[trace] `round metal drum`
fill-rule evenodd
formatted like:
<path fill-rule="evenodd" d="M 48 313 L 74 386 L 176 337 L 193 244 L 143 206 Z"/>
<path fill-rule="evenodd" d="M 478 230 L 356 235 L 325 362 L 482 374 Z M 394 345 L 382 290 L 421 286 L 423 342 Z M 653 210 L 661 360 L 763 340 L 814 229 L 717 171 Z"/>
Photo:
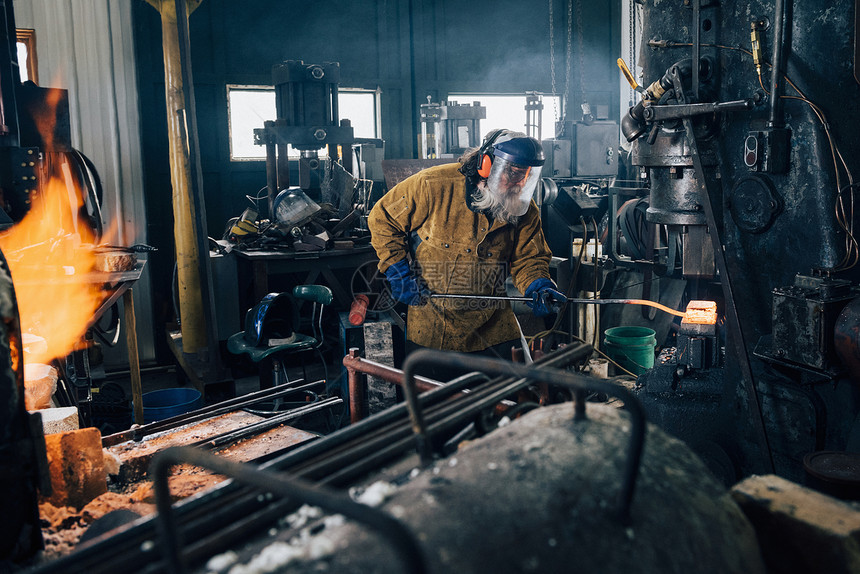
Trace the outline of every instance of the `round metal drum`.
<path fill-rule="evenodd" d="M 806 455 L 803 460 L 804 468 L 811 478 L 810 485 L 821 491 L 840 498 L 856 500 L 860 498 L 860 453 L 855 453 L 836 451 L 818 451 Z"/>

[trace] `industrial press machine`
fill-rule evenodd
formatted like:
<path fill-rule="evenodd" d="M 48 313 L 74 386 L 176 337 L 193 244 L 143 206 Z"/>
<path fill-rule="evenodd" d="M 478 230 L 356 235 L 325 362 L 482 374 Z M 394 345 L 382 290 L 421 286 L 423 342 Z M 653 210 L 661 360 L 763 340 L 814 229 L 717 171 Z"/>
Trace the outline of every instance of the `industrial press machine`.
<path fill-rule="evenodd" d="M 609 251 L 613 263 L 685 281 L 685 299 L 716 299 L 721 319 L 709 328 L 675 325 L 675 345 L 664 347 L 653 369 L 640 377 L 640 395 L 653 421 L 690 444 L 727 483 L 746 474 L 775 472 L 803 483 L 815 471 L 815 453 L 858 451 L 858 425 L 857 312 L 858 248 L 854 207 L 858 166 L 856 118 L 860 77 L 858 73 L 856 3 L 793 2 L 788 0 L 736 4 L 697 0 L 686 2 L 641 2 L 641 76 L 626 72 L 640 99 L 621 120 L 621 132 L 628 143 L 631 171 L 642 178 L 639 191 L 625 189 L 626 197 L 643 198 L 648 229 L 657 230 L 646 257 L 623 255 L 614 247 Z"/>

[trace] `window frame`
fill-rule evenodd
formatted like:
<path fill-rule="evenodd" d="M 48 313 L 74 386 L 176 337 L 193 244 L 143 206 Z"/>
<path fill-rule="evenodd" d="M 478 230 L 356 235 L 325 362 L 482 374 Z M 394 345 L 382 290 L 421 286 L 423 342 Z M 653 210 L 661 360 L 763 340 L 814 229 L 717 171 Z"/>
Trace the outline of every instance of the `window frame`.
<path fill-rule="evenodd" d="M 470 103 L 481 100 L 482 98 L 515 97 L 523 99 L 522 114 L 522 124 L 513 126 L 509 125 L 490 126 L 486 125 L 487 119 L 481 120 L 481 132 L 478 139 L 482 141 L 486 134 L 493 129 L 502 128 L 525 132 L 525 123 L 526 119 L 525 102 L 528 93 L 524 92 L 487 92 L 483 93 L 462 91 L 464 92 L 449 92 L 445 100 L 461 103 Z M 550 139 L 555 137 L 555 124 L 552 98 L 557 98 L 557 114 L 561 117 L 562 96 L 558 94 L 550 94 L 539 92 L 544 104 L 544 114 L 550 114 L 549 117 L 543 116 L 541 130 L 541 139 Z M 549 122 L 543 123 L 546 118 Z M 487 106 L 482 101 L 481 105 Z"/>
<path fill-rule="evenodd" d="M 233 128 L 231 98 L 231 91 L 258 92 L 271 93 L 274 98 L 275 88 L 271 85 L 247 84 L 226 84 L 225 90 L 227 111 L 228 149 L 229 161 L 234 162 L 256 162 L 265 161 L 265 147 L 259 146 L 262 155 L 256 156 L 235 156 L 233 149 Z M 381 88 L 369 89 L 364 88 L 338 87 L 338 95 L 345 94 L 373 94 L 373 128 L 375 132 L 374 138 L 378 138 L 381 131 Z M 288 155 L 290 160 L 297 160 L 300 156 L 300 152 L 288 145 Z M 320 156 L 327 156 L 327 148 L 321 148 Z M 340 101 L 337 107 L 341 110 Z M 258 128 L 264 127 L 261 122 Z M 356 136 L 360 138 L 365 136 Z"/>
<path fill-rule="evenodd" d="M 36 49 L 36 33 L 34 29 L 22 28 L 16 28 L 16 44 L 21 43 L 25 45 L 27 50 L 27 60 L 24 64 L 24 68 L 27 72 L 28 80 L 33 82 L 38 85 L 38 61 Z M 22 63 L 18 61 L 19 71 Z"/>

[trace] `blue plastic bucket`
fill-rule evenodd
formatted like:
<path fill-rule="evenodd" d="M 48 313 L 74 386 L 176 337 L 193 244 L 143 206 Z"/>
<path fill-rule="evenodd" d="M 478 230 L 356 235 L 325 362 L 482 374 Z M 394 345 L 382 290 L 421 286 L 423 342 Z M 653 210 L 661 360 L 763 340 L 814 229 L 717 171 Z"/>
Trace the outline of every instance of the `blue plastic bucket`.
<path fill-rule="evenodd" d="M 609 328 L 605 332 L 604 349 L 608 356 L 627 370 L 638 375 L 653 367 L 655 355 L 656 337 L 655 331 L 647 327 L 631 326 Z"/>
<path fill-rule="evenodd" d="M 195 410 L 203 406 L 202 394 L 194 388 L 169 388 L 150 392 L 142 394 L 142 399 L 144 418 L 144 423 L 149 423 L 165 419 Z"/>

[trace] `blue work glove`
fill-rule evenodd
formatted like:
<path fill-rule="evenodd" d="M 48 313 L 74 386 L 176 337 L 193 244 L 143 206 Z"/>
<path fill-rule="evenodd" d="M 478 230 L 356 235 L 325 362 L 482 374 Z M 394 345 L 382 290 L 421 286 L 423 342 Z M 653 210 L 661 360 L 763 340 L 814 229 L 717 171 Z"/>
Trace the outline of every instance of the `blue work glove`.
<path fill-rule="evenodd" d="M 550 278 L 538 278 L 531 283 L 527 288 L 524 295 L 533 299 L 525 304 L 532 309 L 533 313 L 536 317 L 543 317 L 558 309 L 567 299 L 565 295 L 558 291 L 555 283 Z"/>
<path fill-rule="evenodd" d="M 410 268 L 408 262 L 404 259 L 389 267 L 385 272 L 391 288 L 393 298 L 398 301 L 414 306 L 424 305 L 428 300 L 431 292 L 422 279 L 416 276 Z"/>

